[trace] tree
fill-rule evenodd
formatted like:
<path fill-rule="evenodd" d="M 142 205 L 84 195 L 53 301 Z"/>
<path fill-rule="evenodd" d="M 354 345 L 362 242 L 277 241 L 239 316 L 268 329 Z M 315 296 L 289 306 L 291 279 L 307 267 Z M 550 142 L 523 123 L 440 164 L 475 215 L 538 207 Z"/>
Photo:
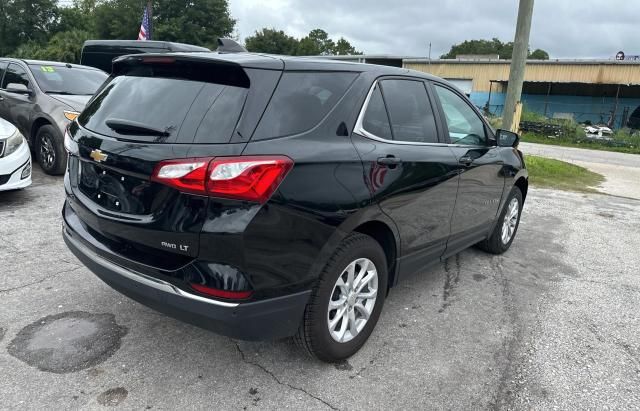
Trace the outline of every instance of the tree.
<path fill-rule="evenodd" d="M 292 55 L 296 53 L 299 43 L 297 39 L 284 33 L 284 31 L 280 30 L 278 31 L 272 28 L 263 28 L 262 30 L 256 31 L 254 35 L 246 38 L 245 41 L 245 46 L 248 51 L 273 54 Z"/>
<path fill-rule="evenodd" d="M 143 13 L 144 2 L 140 0 L 108 0 L 98 4 L 95 8 L 94 14 L 95 18 L 95 38 L 102 39 L 122 39 L 133 40 L 137 39 L 139 31 Z"/>
<path fill-rule="evenodd" d="M 328 37 L 328 33 L 321 29 L 314 29 L 305 37 L 300 40 L 299 46 L 296 54 L 304 56 L 313 55 L 330 55 L 334 54 L 335 43 Z"/>
<path fill-rule="evenodd" d="M 5 55 L 10 53 L 23 43 L 31 42 L 42 43 L 46 41 L 57 20 L 57 14 L 58 8 L 56 0 L 0 0 L 0 56 Z"/>
<path fill-rule="evenodd" d="M 332 54 L 339 55 L 360 55 L 363 53 L 358 51 L 342 36 L 336 43 Z"/>
<path fill-rule="evenodd" d="M 19 42 L 26 41 L 31 41 L 42 42 L 46 41 L 57 20 L 58 9 L 56 0 L 15 0 L 8 5 L 13 6 L 8 12 L 12 15 L 10 20 L 15 31 Z"/>
<path fill-rule="evenodd" d="M 72 6 L 59 6 L 58 0 L 0 0 L 0 56 L 13 55 L 28 58 L 36 58 L 77 62 L 83 42 L 89 38 L 108 39 L 137 39 L 146 0 L 73 0 Z M 153 0 L 153 39 L 188 43 L 216 48 L 218 37 L 226 37 L 232 34 L 235 27 L 235 20 L 231 18 L 227 0 Z"/>
<path fill-rule="evenodd" d="M 546 51 L 539 49 L 537 49 L 530 53 L 528 57 L 530 59 L 543 60 L 547 60 L 549 59 L 549 55 Z"/>
<path fill-rule="evenodd" d="M 231 19 L 227 0 L 156 0 L 156 6 L 154 10 L 154 39 L 181 42 L 215 48 L 219 37 L 228 37 L 233 31 L 237 20 Z"/>
<path fill-rule="evenodd" d="M 467 54 L 478 55 L 497 54 L 502 59 L 510 59 L 513 52 L 513 42 L 502 43 L 498 38 L 494 38 L 490 40 L 479 39 L 481 40 L 467 40 L 459 44 L 456 44 L 452 46 L 449 52 L 440 57 L 444 59 L 453 59 L 457 56 Z M 542 59 L 548 59 L 549 57 L 546 51 L 539 49 L 534 50 L 535 57 L 532 52 L 527 58 Z"/>
<path fill-rule="evenodd" d="M 271 28 L 264 28 L 245 39 L 245 46 L 249 51 L 276 54 L 308 56 L 321 55 L 360 55 L 363 53 L 358 51 L 342 36 L 336 43 L 331 39 L 326 31 L 319 29 L 314 29 L 306 36 L 299 40 L 294 37 L 287 35 L 284 31 Z"/>

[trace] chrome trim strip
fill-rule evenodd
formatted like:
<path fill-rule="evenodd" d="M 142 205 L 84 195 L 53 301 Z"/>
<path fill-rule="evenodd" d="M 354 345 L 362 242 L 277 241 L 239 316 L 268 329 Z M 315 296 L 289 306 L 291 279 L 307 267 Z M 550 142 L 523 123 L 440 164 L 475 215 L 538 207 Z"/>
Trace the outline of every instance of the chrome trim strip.
<path fill-rule="evenodd" d="M 229 308 L 237 307 L 240 303 L 233 303 L 214 300 L 203 297 L 186 292 L 169 283 L 138 272 L 130 271 L 107 260 L 97 254 L 82 244 L 68 233 L 66 228 L 63 228 L 66 239 L 69 241 L 84 254 L 103 267 L 115 272 L 120 275 L 129 279 L 161 291 L 176 295 L 184 298 L 213 305 Z"/>
<path fill-rule="evenodd" d="M 437 143 L 413 142 L 394 140 L 388 140 L 377 136 L 365 130 L 363 124 L 364 115 L 369 103 L 374 90 L 380 80 L 376 80 L 371 87 L 359 114 L 354 128 L 354 132 L 370 139 L 390 144 L 405 145 L 433 146 L 438 147 L 462 147 L 471 149 L 474 148 L 487 148 L 488 146 L 467 145 L 461 144 L 451 144 L 439 142 Z"/>

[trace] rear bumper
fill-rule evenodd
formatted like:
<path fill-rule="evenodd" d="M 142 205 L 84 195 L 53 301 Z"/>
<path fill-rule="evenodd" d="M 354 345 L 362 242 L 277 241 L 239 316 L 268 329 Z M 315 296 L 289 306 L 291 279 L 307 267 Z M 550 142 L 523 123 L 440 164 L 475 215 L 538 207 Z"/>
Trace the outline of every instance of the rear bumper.
<path fill-rule="evenodd" d="M 263 340 L 287 337 L 295 334 L 302 319 L 304 310 L 310 295 L 310 291 L 254 302 L 242 303 L 228 302 L 210 299 L 186 292 L 169 283 L 115 264 L 91 250 L 71 227 L 64 222 L 63 227 L 63 239 L 74 255 L 97 276 L 115 290 L 151 308 L 175 318 L 229 337 L 247 340 Z"/>

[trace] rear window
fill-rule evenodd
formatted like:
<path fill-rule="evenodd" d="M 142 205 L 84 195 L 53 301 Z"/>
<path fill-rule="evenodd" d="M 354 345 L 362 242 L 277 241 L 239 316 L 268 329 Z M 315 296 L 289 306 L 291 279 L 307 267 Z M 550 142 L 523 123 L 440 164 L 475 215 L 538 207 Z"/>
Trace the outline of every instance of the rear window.
<path fill-rule="evenodd" d="M 329 112 L 344 94 L 358 74 L 350 72 L 285 72 L 282 77 L 274 94 L 254 135 L 254 140 L 258 140 L 297 134 L 307 131 L 316 126 Z"/>
<path fill-rule="evenodd" d="M 94 132 L 130 141 L 180 143 L 225 143 L 230 141 L 244 105 L 248 89 L 244 87 L 178 78 L 130 75 L 123 75 L 116 77 L 100 91 L 83 112 L 78 121 L 84 127 Z"/>

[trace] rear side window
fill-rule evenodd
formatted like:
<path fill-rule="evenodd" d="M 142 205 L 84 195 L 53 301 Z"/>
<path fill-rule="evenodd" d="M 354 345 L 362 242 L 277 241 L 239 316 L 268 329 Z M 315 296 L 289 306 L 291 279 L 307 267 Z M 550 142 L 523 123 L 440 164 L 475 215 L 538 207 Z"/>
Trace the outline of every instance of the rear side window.
<path fill-rule="evenodd" d="M 393 139 L 391 132 L 391 128 L 389 120 L 380 89 L 379 85 L 376 85 L 368 104 L 363 120 L 363 128 L 368 132 L 378 137 L 389 140 Z"/>
<path fill-rule="evenodd" d="M 189 80 L 178 78 L 135 76 L 137 75 L 122 75 L 115 78 L 99 92 L 82 114 L 78 121 L 84 127 L 97 133 L 131 141 L 181 143 L 226 143 L 230 140 L 243 108 L 248 89 L 231 85 Z"/>
<path fill-rule="evenodd" d="M 15 64 L 9 64 L 9 65 L 4 76 L 4 79 L 2 83 L 2 89 L 7 88 L 7 85 L 12 84 L 22 84 L 31 90 L 31 83 L 28 75 L 25 70 L 21 67 Z"/>
<path fill-rule="evenodd" d="M 285 72 L 282 77 L 274 94 L 256 131 L 253 138 L 258 140 L 297 134 L 307 131 L 316 126 L 329 112 L 344 94 L 356 77 L 358 73 L 346 72 Z"/>
<path fill-rule="evenodd" d="M 380 83 L 388 111 L 394 140 L 412 142 L 434 143 L 438 141 L 437 131 L 433 111 L 431 107 L 424 83 L 420 81 L 404 80 L 385 80 Z"/>

